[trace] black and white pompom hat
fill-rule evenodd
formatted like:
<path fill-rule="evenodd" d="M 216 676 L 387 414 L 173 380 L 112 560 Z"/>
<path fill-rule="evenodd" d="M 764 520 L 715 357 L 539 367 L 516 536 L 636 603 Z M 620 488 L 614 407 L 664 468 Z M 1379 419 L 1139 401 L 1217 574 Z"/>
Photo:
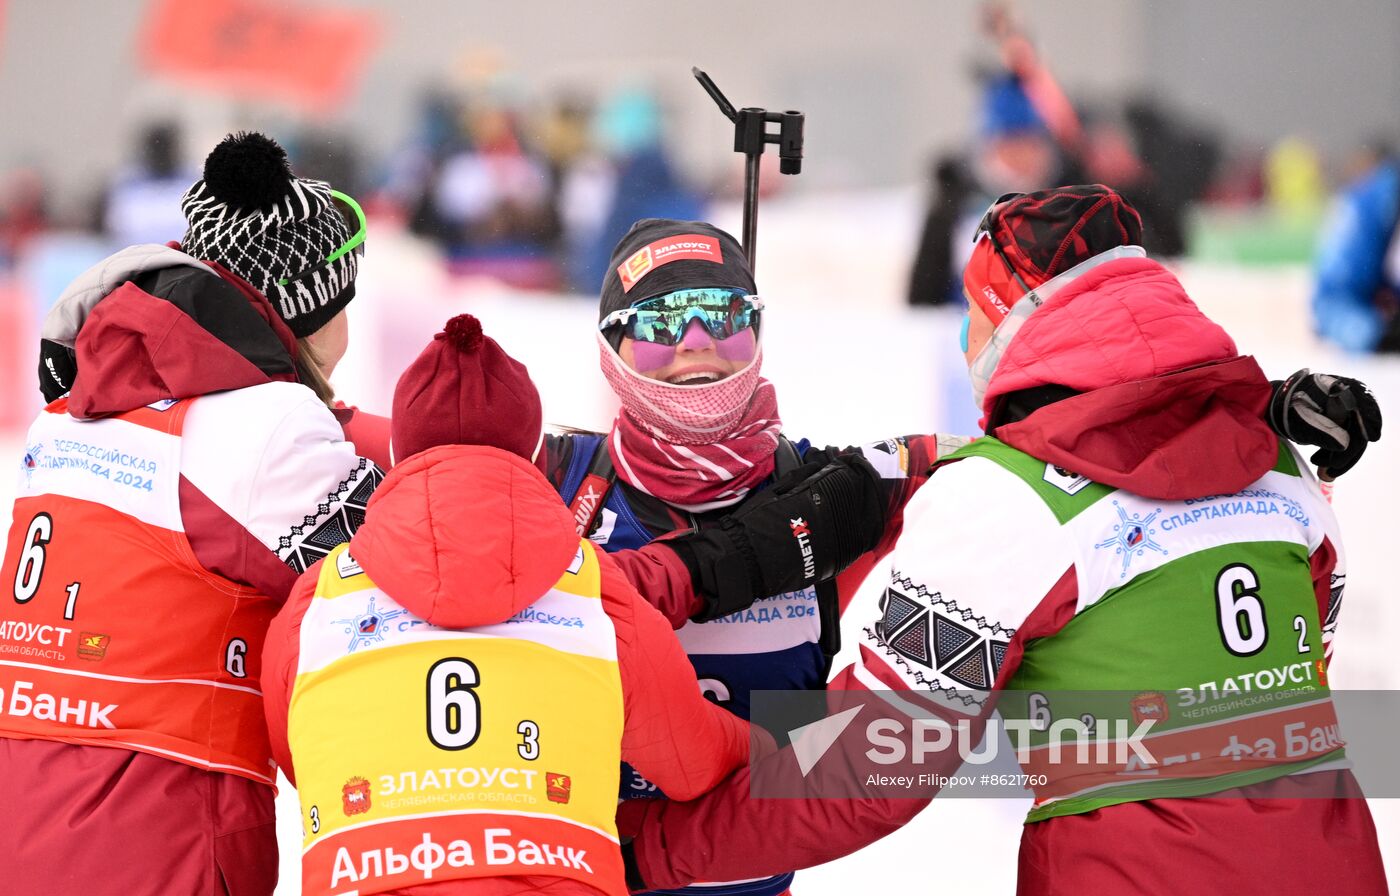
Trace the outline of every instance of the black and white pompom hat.
<path fill-rule="evenodd" d="M 269 137 L 252 131 L 226 136 L 207 157 L 202 177 L 183 196 L 181 207 L 189 226 L 180 246 L 190 256 L 219 263 L 245 279 L 266 296 L 297 338 L 315 333 L 341 311 L 355 295 L 354 285 L 365 235 L 364 216 L 357 203 L 323 181 L 295 177 L 283 148 Z"/>

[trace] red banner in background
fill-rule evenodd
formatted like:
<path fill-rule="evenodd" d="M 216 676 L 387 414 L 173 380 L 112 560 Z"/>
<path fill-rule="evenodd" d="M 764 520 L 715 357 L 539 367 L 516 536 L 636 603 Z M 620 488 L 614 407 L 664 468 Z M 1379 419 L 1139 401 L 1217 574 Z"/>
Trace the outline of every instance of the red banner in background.
<path fill-rule="evenodd" d="M 257 0 L 155 0 L 150 5 L 138 52 L 147 69 L 179 80 L 240 97 L 291 101 L 314 111 L 329 111 L 343 101 L 378 41 L 380 21 L 376 14 L 360 10 L 342 10 Z"/>

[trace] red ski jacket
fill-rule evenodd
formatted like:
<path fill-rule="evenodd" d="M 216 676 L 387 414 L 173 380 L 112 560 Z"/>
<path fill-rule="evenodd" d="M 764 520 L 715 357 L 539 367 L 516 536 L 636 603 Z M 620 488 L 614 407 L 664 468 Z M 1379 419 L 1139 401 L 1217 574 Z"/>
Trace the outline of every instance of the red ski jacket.
<path fill-rule="evenodd" d="M 897 798 L 862 787 L 856 772 L 869 769 L 867 723 L 899 711 L 870 690 L 893 690 L 922 706 L 950 695 L 974 698 L 959 717 L 983 723 L 1031 644 L 1059 633 L 1078 611 L 1079 588 L 1072 556 L 1039 562 L 1047 547 L 1022 541 L 1033 501 L 1010 502 L 1021 492 L 988 493 L 984 479 L 971 480 L 974 458 L 937 466 L 909 509 L 910 519 L 894 552 L 892 587 L 939 603 L 931 612 L 952 611 L 966 631 L 945 627 L 949 661 L 907 659 L 923 646 L 885 633 L 903 632 L 889 614 L 863 631 L 860 660 L 832 680 L 828 716 L 845 708 L 853 713 L 841 736 L 812 768 L 789 747 L 741 771 L 695 802 L 633 802 L 620 811 L 622 833 L 636 832 L 635 853 L 643 879 L 654 888 L 675 888 L 696 880 L 756 877 L 821 864 L 855 851 L 900 828 L 928 804 L 930 798 Z M 1252 359 L 1238 356 L 1230 336 L 1200 313 L 1173 276 L 1153 261 L 1134 259 L 1109 262 L 1062 287 L 1013 338 L 989 383 L 986 410 L 1008 394 L 1055 385 L 1079 394 L 1046 404 L 994 432 L 1000 440 L 1032 456 L 1155 501 L 1235 493 L 1268 472 L 1278 455 L 1276 438 L 1260 419 L 1270 388 Z M 1387 892 L 1376 836 L 1366 803 L 1348 770 L 1287 777 L 1200 797 L 1129 802 L 1028 824 L 1021 841 L 1018 893 L 1304 893 L 1331 891 L 1373 895 Z M 1325 541 L 1312 557 L 1319 625 L 1328 639 L 1341 597 L 1337 551 Z M 888 774 L 953 774 L 959 763 L 955 754 L 941 765 L 908 763 L 881 770 Z M 825 798 L 757 799 L 755 785 L 765 794 L 827 793 Z M 1057 561 L 1069 571 L 1028 584 L 1028 565 L 1058 574 Z"/>
<path fill-rule="evenodd" d="M 349 552 L 375 585 L 419 618 L 442 627 L 465 629 L 504 622 L 532 604 L 560 578 L 579 544 L 569 511 L 534 465 L 498 450 L 475 446 L 440 446 L 408 459 L 394 468 L 371 500 L 365 522 L 350 541 Z M 748 724 L 701 697 L 690 667 L 666 620 L 641 597 L 607 556 L 599 550 L 602 605 L 615 630 L 625 718 L 620 756 L 668 792 L 693 799 L 749 759 Z M 302 576 L 288 601 L 271 626 L 264 655 L 264 694 L 274 754 L 288 777 L 295 782 L 297 758 L 288 745 L 288 705 L 297 672 L 302 620 L 316 590 L 320 563 Z M 402 891 L 417 894 L 505 894 L 521 892 L 596 893 L 589 885 L 540 876 L 425 884 Z"/>
<path fill-rule="evenodd" d="M 48 319 L 77 351 L 78 371 L 70 395 L 41 414 L 25 447 L 31 459 L 16 504 L 19 532 L 41 511 L 57 526 L 45 548 L 52 561 L 29 602 L 7 601 L 0 618 L 0 690 L 7 696 L 37 679 L 25 632 L 71 631 L 45 656 L 78 694 L 122 683 L 155 690 L 193 668 L 210 694 L 256 692 L 262 624 L 231 633 L 228 620 L 209 621 L 222 605 L 256 605 L 268 614 L 285 599 L 299 572 L 323 555 L 326 534 L 351 529 L 380 473 L 345 441 L 339 424 L 311 390 L 295 382 L 294 339 L 262 295 L 228 272 L 164 246 L 137 246 L 106 259 L 73 281 Z M 9 894 L 162 892 L 270 896 L 278 873 L 270 766 L 258 781 L 219 770 L 193 751 L 159 747 L 147 736 L 127 745 L 97 746 L 58 729 L 45 736 L 0 737 L 0 775 L 12 783 L 0 825 L 0 853 L 8 857 L 0 889 Z M 64 520 L 119 509 L 108 486 L 160 497 L 166 545 L 128 538 L 135 529 L 87 531 Z M 133 415 L 155 418 L 184 414 L 177 459 L 134 471 L 121 439 L 153 431 L 123 419 Z M 122 586 L 126 569 L 176 571 L 194 584 L 178 596 Z M 181 723 L 172 704 L 166 718 L 149 709 L 134 721 L 125 705 L 114 712 L 114 723 L 149 735 L 148 722 Z M 67 609 L 61 567 L 99 567 Z M 242 737 L 262 740 L 261 706 L 254 695 Z M 85 630 L 107 646 L 97 655 L 68 652 Z M 14 549 L 4 559 L 12 581 L 26 553 Z M 82 435 L 58 440 L 44 434 L 44 424 Z M 231 716 L 210 698 L 208 706 L 226 726 Z M 93 561 L 115 554 L 131 563 Z M 95 616 L 122 628 L 97 628 Z"/>

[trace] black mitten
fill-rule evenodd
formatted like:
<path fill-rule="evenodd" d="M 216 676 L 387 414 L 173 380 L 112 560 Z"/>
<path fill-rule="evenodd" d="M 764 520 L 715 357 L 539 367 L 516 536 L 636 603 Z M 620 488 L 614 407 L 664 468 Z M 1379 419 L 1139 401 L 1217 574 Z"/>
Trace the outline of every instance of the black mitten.
<path fill-rule="evenodd" d="M 808 463 L 788 473 L 767 488 L 750 496 L 716 526 L 658 542 L 674 549 L 686 565 L 706 609 L 693 618 L 699 621 L 711 620 L 747 608 L 754 600 L 796 590 L 830 579 L 878 544 L 886 525 L 887 503 L 878 474 L 858 452 L 839 456 L 826 463 Z"/>
<path fill-rule="evenodd" d="M 72 348 L 47 339 L 40 339 L 40 358 L 38 372 L 40 390 L 46 403 L 51 403 L 72 389 L 77 370 L 75 352 Z"/>
<path fill-rule="evenodd" d="M 1325 374 L 1313 374 L 1306 368 L 1296 372 L 1285 381 L 1273 383 L 1274 390 L 1267 414 L 1268 423 L 1276 433 L 1296 443 L 1320 447 L 1310 458 L 1325 479 L 1334 479 L 1351 469 L 1361 457 L 1370 442 L 1380 440 L 1382 417 L 1379 405 L 1368 388 L 1357 380 Z"/>

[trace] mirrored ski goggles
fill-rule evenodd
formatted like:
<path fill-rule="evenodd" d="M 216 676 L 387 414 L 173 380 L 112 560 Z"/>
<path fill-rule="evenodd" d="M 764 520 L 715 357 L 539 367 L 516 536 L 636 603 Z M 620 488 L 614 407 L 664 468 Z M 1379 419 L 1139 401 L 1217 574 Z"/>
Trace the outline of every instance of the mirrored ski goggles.
<path fill-rule="evenodd" d="M 623 335 L 634 340 L 669 346 L 678 346 L 691 322 L 698 319 L 714 340 L 724 340 L 756 325 L 764 303 L 759 297 L 747 294 L 743 289 L 723 288 L 703 288 L 682 290 L 642 300 L 608 315 L 598 324 L 601 332 L 620 325 Z"/>
<path fill-rule="evenodd" d="M 324 261 L 303 272 L 292 277 L 283 278 L 277 282 L 284 287 L 291 281 L 306 278 L 329 267 L 342 257 L 352 252 L 363 254 L 367 231 L 367 220 L 361 206 L 351 196 L 332 189 L 330 193 L 335 207 L 347 222 L 358 222 L 358 227 L 347 241 L 328 255 Z"/>
<path fill-rule="evenodd" d="M 995 222 L 995 214 L 1002 205 L 1028 194 L 1021 192 L 1007 192 L 993 200 L 980 220 L 973 236 L 974 245 L 985 236 L 994 251 L 1023 292 L 1031 292 L 1030 288 L 1025 282 L 992 234 L 992 227 Z"/>

